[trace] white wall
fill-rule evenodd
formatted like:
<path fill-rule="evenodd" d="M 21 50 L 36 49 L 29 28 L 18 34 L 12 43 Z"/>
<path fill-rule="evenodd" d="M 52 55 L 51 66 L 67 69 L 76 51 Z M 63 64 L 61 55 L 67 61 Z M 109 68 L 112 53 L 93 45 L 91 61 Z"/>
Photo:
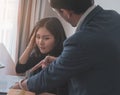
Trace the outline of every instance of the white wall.
<path fill-rule="evenodd" d="M 120 0 L 95 0 L 95 4 L 99 4 L 101 6 L 105 9 L 113 9 L 120 13 Z"/>
<path fill-rule="evenodd" d="M 52 11 L 52 10 L 49 4 L 48 5 L 48 0 L 46 0 L 46 7 L 44 17 L 51 16 L 55 16 L 59 18 L 63 25 L 66 32 L 67 37 L 71 36 L 74 32 L 75 30 L 75 28 L 74 28 L 69 24 L 66 22 L 60 17 L 58 17 L 56 13 Z M 120 13 L 120 9 L 119 4 L 120 6 L 120 0 L 95 0 L 95 4 L 98 5 L 102 6 L 104 9 L 113 9 Z"/>
<path fill-rule="evenodd" d="M 48 2 L 48 0 L 46 0 L 46 5 L 45 10 L 44 17 L 53 16 L 58 17 L 62 23 L 64 28 L 66 32 L 67 37 L 71 36 L 74 32 L 75 28 L 74 28 L 69 24 L 65 21 L 64 20 L 64 19 L 59 16 L 54 12 L 53 11 L 50 6 Z"/>

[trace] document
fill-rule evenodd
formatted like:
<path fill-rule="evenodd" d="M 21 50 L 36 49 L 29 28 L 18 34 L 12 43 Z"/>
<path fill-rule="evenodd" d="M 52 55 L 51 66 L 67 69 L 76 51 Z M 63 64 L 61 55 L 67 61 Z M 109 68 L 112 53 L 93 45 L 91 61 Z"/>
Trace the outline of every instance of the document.
<path fill-rule="evenodd" d="M 4 64 L 0 63 L 0 68 L 4 68 L 6 66 Z"/>
<path fill-rule="evenodd" d="M 11 86 L 13 85 L 20 80 L 24 78 L 23 76 L 19 76 L 5 75 L 0 75 L 0 93 L 7 93 Z"/>

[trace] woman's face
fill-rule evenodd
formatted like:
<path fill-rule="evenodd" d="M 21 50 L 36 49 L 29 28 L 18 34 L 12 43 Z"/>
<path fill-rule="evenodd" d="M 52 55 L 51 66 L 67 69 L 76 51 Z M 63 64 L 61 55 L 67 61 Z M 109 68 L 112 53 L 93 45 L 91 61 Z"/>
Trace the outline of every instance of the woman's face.
<path fill-rule="evenodd" d="M 36 43 L 38 47 L 42 54 L 47 54 L 48 53 L 54 48 L 55 44 L 55 39 L 53 35 L 44 27 L 43 27 L 39 28 L 39 29 L 36 34 Z"/>

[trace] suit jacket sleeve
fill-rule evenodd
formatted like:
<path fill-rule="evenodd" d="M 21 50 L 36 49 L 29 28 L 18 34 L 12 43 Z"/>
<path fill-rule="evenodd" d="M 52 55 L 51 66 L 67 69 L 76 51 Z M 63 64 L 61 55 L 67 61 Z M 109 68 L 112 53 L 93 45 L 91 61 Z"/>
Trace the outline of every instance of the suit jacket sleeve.
<path fill-rule="evenodd" d="M 74 77 L 78 73 L 89 68 L 88 64 L 86 63 L 88 62 L 85 62 L 87 58 L 85 53 L 83 52 L 81 52 L 80 47 L 78 43 L 79 43 L 77 35 L 73 35 L 75 36 L 69 38 L 69 39 L 64 42 L 64 49 L 62 53 L 57 59 L 57 60 L 53 62 L 46 68 L 41 71 L 41 72 L 34 76 L 29 79 L 28 78 L 27 86 L 28 84 L 28 89 L 31 91 L 38 93 L 40 93 L 48 90 L 53 89 L 60 86 L 70 79 L 74 74 Z"/>

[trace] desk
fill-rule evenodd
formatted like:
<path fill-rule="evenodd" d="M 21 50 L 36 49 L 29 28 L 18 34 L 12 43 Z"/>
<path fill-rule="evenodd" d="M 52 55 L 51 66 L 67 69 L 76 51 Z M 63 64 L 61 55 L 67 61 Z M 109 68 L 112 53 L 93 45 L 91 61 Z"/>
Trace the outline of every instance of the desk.
<path fill-rule="evenodd" d="M 1 43 L 0 44 L 0 63 L 4 64 L 6 66 L 4 68 L 0 68 L 0 75 L 17 75 L 15 71 L 15 65 L 12 59 L 4 45 Z M 0 95 L 7 95 L 5 94 L 4 94 L 0 93 Z"/>
<path fill-rule="evenodd" d="M 15 71 L 15 65 L 12 59 L 4 45 L 0 43 L 0 63 L 4 64 L 6 66 L 4 68 L 0 68 L 0 75 L 17 75 Z M 39 95 L 54 95 L 56 94 L 46 93 L 42 93 L 42 94 Z M 0 92 L 0 95 L 7 95 L 5 94 L 1 94 Z"/>
<path fill-rule="evenodd" d="M 0 44 L 0 63 L 4 64 L 6 66 L 4 68 L 0 68 L 0 76 L 1 74 L 4 75 L 6 74 L 7 75 L 16 75 L 15 69 L 15 65 L 12 59 L 4 45 L 1 43 Z"/>

